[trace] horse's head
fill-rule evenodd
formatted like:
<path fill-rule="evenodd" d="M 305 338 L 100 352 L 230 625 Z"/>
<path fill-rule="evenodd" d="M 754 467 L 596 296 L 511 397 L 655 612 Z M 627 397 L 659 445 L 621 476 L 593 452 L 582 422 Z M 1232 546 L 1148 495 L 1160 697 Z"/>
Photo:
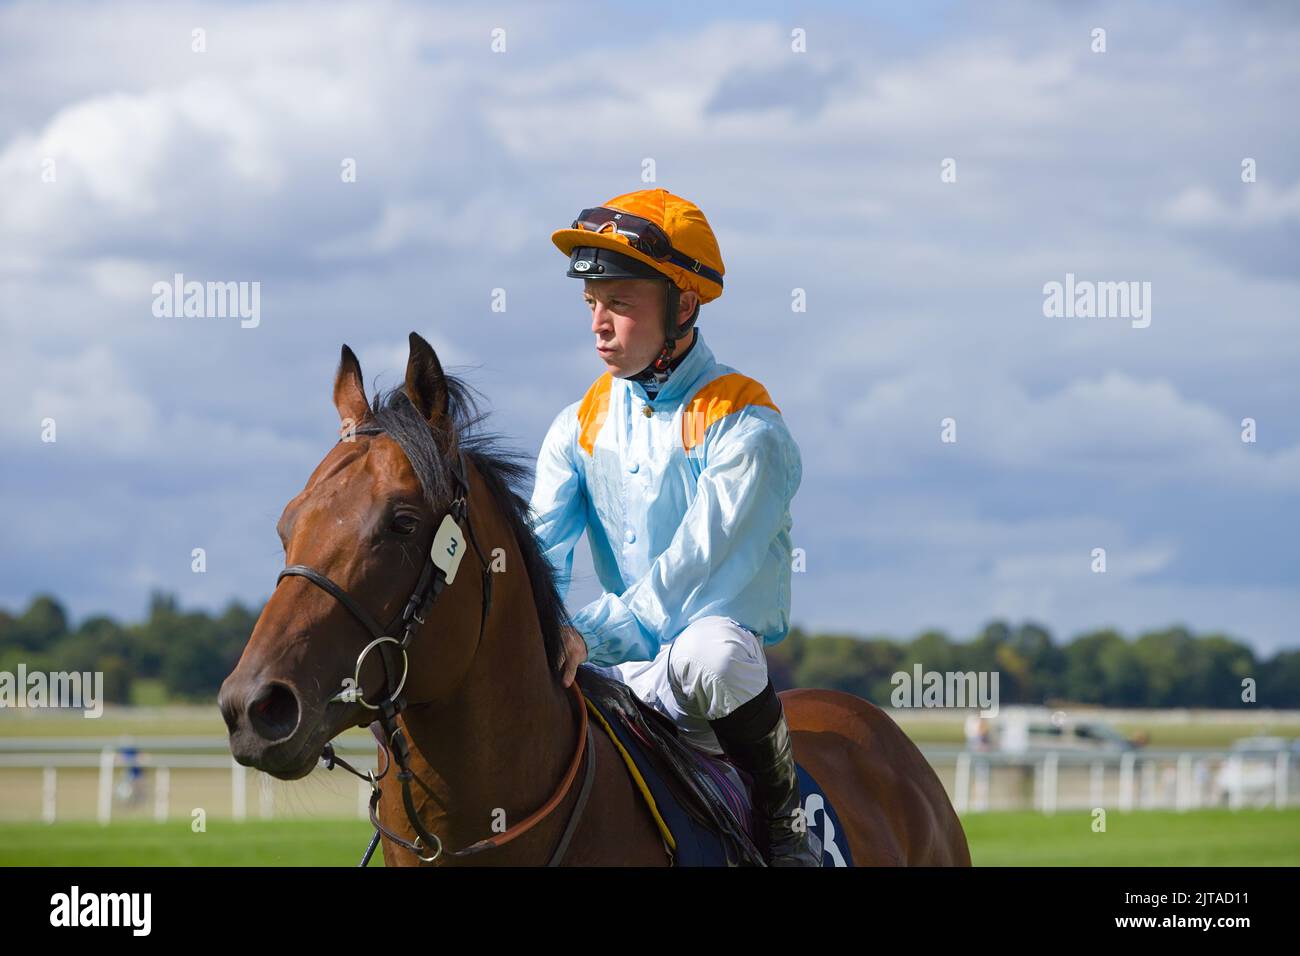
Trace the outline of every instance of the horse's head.
<path fill-rule="evenodd" d="M 406 631 L 429 630 L 437 638 L 412 641 L 410 670 L 401 694 L 410 702 L 436 702 L 456 686 L 473 661 L 483 599 L 480 556 L 470 551 L 439 597 L 439 574 L 429 556 L 443 517 L 454 512 L 460 540 L 449 547 L 438 537 L 441 550 L 460 553 L 470 529 L 465 513 L 470 465 L 461 453 L 455 416 L 449 412 L 449 389 L 462 387 L 444 374 L 432 347 L 412 332 L 404 387 L 368 404 L 359 361 L 344 345 L 332 395 L 343 425 L 342 438 L 317 466 L 303 490 L 287 504 L 277 525 L 288 565 L 260 616 L 238 664 L 221 688 L 219 705 L 230 732 L 230 747 L 236 760 L 283 779 L 298 779 L 312 770 L 325 743 L 349 727 L 367 725 L 377 713 L 365 703 L 379 704 L 404 676 L 404 655 L 398 644 Z M 429 598 L 412 607 L 412 595 Z"/>

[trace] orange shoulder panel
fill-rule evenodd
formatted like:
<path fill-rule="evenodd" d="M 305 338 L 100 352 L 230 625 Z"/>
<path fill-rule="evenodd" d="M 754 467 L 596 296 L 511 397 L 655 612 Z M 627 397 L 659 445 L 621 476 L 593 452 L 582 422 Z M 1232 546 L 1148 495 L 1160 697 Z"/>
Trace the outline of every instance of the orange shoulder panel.
<path fill-rule="evenodd" d="M 751 405 L 761 405 L 780 412 L 764 387 L 758 382 L 740 373 L 727 373 L 707 383 L 697 391 L 687 406 L 683 409 L 682 424 L 682 437 L 684 449 L 688 450 L 703 442 L 705 432 L 717 420 Z"/>
<path fill-rule="evenodd" d="M 594 454 L 594 446 L 597 435 L 607 416 L 611 392 L 612 376 L 611 372 L 606 372 L 592 384 L 585 394 L 577 412 L 577 419 L 580 427 L 579 444 L 590 455 Z"/>

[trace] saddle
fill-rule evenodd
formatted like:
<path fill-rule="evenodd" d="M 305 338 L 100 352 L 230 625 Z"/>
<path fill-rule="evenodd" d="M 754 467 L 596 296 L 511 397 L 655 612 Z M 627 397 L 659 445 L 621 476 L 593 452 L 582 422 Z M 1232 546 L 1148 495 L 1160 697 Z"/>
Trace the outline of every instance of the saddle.
<path fill-rule="evenodd" d="M 614 740 L 645 799 L 677 866 L 765 866 L 764 857 L 756 842 L 757 822 L 748 789 L 748 774 L 720 758 L 710 755 L 684 740 L 672 720 L 638 698 L 628 686 L 584 664 L 578 667 L 576 679 L 596 720 Z M 736 787 L 730 773 L 739 774 L 744 785 Z"/>
<path fill-rule="evenodd" d="M 674 721 L 637 697 L 628 686 L 585 663 L 577 668 L 576 679 L 594 723 L 610 736 L 655 821 L 675 866 L 766 866 L 761 847 L 766 841 L 766 823 L 753 805 L 751 776 L 726 758 L 707 753 L 685 739 Z M 853 867 L 853 858 L 841 820 L 827 793 L 806 767 L 795 761 L 802 806 L 813 836 L 820 842 L 824 867 Z"/>

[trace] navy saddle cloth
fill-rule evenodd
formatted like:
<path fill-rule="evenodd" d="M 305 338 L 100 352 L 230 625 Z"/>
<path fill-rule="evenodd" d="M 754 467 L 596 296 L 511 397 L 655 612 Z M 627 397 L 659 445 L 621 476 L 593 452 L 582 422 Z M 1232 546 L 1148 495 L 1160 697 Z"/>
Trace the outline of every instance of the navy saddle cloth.
<path fill-rule="evenodd" d="M 614 738 L 626 761 L 660 827 L 672 835 L 674 866 L 761 866 L 765 863 L 757 841 L 763 821 L 753 806 L 749 789 L 749 776 L 743 770 L 684 741 L 672 720 L 638 698 L 624 683 L 605 676 L 586 664 L 579 666 L 576 679 L 597 725 Z M 822 842 L 824 866 L 853 866 L 844 830 L 830 801 L 810 773 L 796 762 L 801 798 L 809 828 Z M 737 788 L 729 770 L 740 776 L 744 786 Z"/>

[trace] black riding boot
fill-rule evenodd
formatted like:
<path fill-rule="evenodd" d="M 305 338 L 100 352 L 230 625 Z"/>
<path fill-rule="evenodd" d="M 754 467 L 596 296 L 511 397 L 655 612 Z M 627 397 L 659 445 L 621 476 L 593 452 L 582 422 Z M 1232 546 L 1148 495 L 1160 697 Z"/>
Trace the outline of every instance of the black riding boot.
<path fill-rule="evenodd" d="M 822 866 L 822 850 L 819 840 L 809 830 L 802 809 L 801 798 L 788 728 L 780 702 L 770 680 L 764 690 L 755 698 L 724 717 L 709 722 L 726 754 L 752 776 L 755 802 L 766 818 L 768 835 L 767 859 L 770 866 Z"/>

